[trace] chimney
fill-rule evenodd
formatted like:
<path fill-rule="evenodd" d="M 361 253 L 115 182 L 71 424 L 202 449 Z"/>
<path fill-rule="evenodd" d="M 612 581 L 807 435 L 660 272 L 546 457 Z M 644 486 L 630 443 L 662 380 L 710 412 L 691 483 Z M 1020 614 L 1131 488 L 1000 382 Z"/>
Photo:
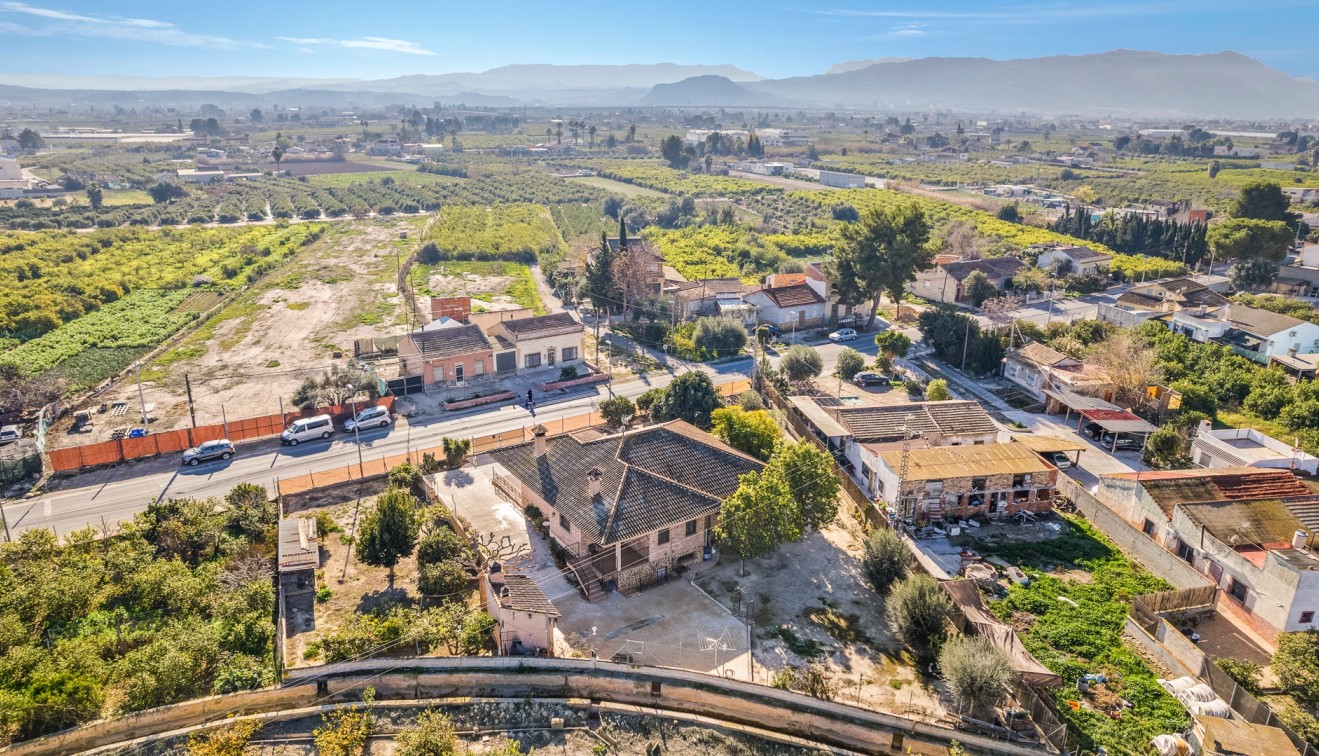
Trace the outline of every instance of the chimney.
<path fill-rule="evenodd" d="M 587 474 L 587 492 L 588 498 L 594 499 L 596 497 L 601 495 L 601 487 L 602 471 L 597 467 L 593 467 Z"/>
<path fill-rule="evenodd" d="M 1298 550 L 1304 549 L 1307 545 L 1309 537 L 1309 532 L 1302 530 L 1295 530 L 1292 541 L 1292 548 Z"/>
<path fill-rule="evenodd" d="M 534 442 L 533 451 L 534 456 L 538 458 L 544 457 L 547 452 L 546 438 L 548 433 L 547 429 L 542 425 L 538 424 L 533 429 Z"/>

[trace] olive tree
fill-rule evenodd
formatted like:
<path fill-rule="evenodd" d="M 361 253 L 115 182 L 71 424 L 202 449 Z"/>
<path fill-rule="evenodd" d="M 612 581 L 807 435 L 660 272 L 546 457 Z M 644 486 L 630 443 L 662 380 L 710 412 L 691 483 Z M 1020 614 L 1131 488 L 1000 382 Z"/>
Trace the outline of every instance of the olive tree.
<path fill-rule="evenodd" d="M 948 684 L 953 697 L 959 704 L 967 706 L 974 715 L 991 707 L 1007 691 L 1015 675 L 1011 662 L 1005 654 L 983 637 L 962 635 L 949 639 L 939 652 L 938 664 L 941 675 Z"/>

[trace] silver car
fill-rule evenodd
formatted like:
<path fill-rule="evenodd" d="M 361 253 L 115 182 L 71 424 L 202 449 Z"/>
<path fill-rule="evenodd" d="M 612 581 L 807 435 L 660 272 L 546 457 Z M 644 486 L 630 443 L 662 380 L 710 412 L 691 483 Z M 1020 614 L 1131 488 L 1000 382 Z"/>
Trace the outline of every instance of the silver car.
<path fill-rule="evenodd" d="M 380 428 L 387 427 L 393 419 L 387 407 L 381 406 L 374 406 L 361 411 L 353 418 L 346 421 L 343 426 L 345 432 L 363 431 L 372 428 Z"/>
<path fill-rule="evenodd" d="M 227 439 L 220 439 L 202 443 L 196 447 L 186 450 L 183 454 L 182 463 L 189 466 L 196 466 L 200 463 L 217 459 L 228 460 L 234 456 L 234 445 Z"/>

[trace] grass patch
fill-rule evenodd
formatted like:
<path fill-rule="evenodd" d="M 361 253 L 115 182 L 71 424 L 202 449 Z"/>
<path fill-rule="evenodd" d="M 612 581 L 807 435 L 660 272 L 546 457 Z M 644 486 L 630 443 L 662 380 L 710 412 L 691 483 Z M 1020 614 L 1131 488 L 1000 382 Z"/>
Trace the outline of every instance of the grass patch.
<path fill-rule="evenodd" d="M 814 639 L 800 637 L 789 625 L 783 624 L 772 632 L 772 636 L 780 639 L 791 652 L 805 659 L 812 659 L 821 656 L 825 651 L 825 647 Z"/>
<path fill-rule="evenodd" d="M 302 311 L 306 310 L 310 307 L 310 303 L 306 302 L 289 302 L 285 304 L 289 310 L 298 311 Z"/>
<path fill-rule="evenodd" d="M 280 361 L 276 360 L 272 360 L 266 364 L 265 368 L 277 368 L 281 366 Z"/>

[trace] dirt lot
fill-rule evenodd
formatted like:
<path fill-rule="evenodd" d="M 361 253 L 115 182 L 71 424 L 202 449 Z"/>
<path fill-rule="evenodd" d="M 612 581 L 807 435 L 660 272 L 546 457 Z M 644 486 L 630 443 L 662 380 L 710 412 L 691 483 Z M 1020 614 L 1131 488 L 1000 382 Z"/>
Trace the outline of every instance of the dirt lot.
<path fill-rule="evenodd" d="M 834 687 L 836 700 L 890 712 L 913 715 L 928 721 L 945 719 L 948 715 L 937 688 L 917 675 L 911 658 L 890 634 L 881 599 L 864 585 L 861 573 L 862 532 L 858 523 L 841 516 L 822 532 L 812 534 L 797 543 L 784 546 L 769 558 L 748 561 L 746 578 L 739 575 L 740 561 L 727 558 L 714 568 L 702 569 L 696 584 L 739 616 L 747 614 L 746 599 L 752 600 L 751 614 L 754 624 L 757 682 L 767 682 L 769 677 L 788 666 L 801 670 L 813 662 L 823 663 Z"/>
<path fill-rule="evenodd" d="M 542 307 L 530 266 L 521 263 L 502 261 L 445 261 L 432 266 L 418 266 L 416 277 L 425 279 L 417 288 L 419 295 L 441 297 L 464 296 L 472 297 L 472 307 L 491 311 L 525 308 L 537 310 Z"/>
<path fill-rule="evenodd" d="M 156 419 L 151 428 L 161 430 L 187 427 L 189 420 L 184 374 L 191 380 L 198 425 L 278 413 L 282 396 L 286 410 L 293 410 L 289 400 L 302 380 L 352 356 L 354 339 L 400 335 L 404 329 L 404 306 L 394 290 L 396 255 L 410 255 L 428 218 L 419 216 L 331 224 L 324 237 L 285 265 L 271 273 L 142 371 L 144 399 Z M 101 416 L 90 432 L 70 436 L 57 430 L 51 436 L 56 446 L 106 441 L 116 427 L 133 427 L 139 404 L 138 388 L 130 379 L 109 390 L 100 401 L 125 401 L 130 411 L 119 417 Z M 410 239 L 398 238 L 406 230 Z"/>
<path fill-rule="evenodd" d="M 329 514 L 339 531 L 321 535 L 321 566 L 316 573 L 316 587 L 329 589 L 328 599 L 319 602 L 313 594 L 290 595 L 286 603 L 287 639 L 285 649 L 286 665 L 290 667 L 322 663 L 323 658 L 303 659 L 308 645 L 325 633 L 340 628 L 347 617 L 355 612 L 366 612 L 388 603 L 413 603 L 421 599 L 416 589 L 417 565 L 415 557 L 407 557 L 396 566 L 394 588 L 389 589 L 388 570 L 362 564 L 351 551 L 348 536 L 354 533 L 362 516 L 374 506 L 376 496 L 383 488 L 383 480 L 372 483 L 347 486 L 318 492 L 313 506 L 286 501 L 286 513 L 301 517 L 314 517 L 323 512 Z"/>
<path fill-rule="evenodd" d="M 397 167 L 376 164 L 346 161 L 295 161 L 283 160 L 277 169 L 287 172 L 294 176 L 304 176 L 349 173 L 356 173 L 386 170 L 405 170 L 409 168 L 401 164 L 395 164 Z M 277 166 L 272 162 L 265 165 L 264 170 L 275 171 Z"/>

